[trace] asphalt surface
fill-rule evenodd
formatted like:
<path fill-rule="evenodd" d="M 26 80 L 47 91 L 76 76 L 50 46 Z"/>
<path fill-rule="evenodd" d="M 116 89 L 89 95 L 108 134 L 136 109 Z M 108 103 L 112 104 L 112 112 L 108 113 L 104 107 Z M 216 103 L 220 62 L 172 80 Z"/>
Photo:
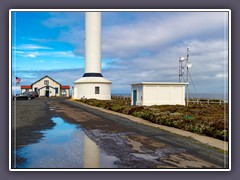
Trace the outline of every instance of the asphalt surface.
<path fill-rule="evenodd" d="M 54 124 L 51 120 L 52 117 L 60 116 L 67 122 L 75 124 L 80 124 L 85 131 L 86 135 L 98 145 L 103 151 L 109 155 L 114 156 L 118 159 L 115 163 L 118 168 L 173 168 L 182 169 L 189 168 L 194 169 L 198 168 L 205 169 L 215 169 L 228 168 L 228 159 L 227 155 L 218 149 L 203 144 L 193 139 L 176 135 L 160 129 L 137 123 L 125 118 L 107 113 L 91 108 L 82 105 L 76 102 L 69 101 L 68 99 L 58 98 L 37 98 L 32 100 L 14 101 L 12 105 L 12 150 L 16 150 L 21 147 L 33 143 L 37 143 L 43 136 L 40 131 L 48 128 L 52 128 Z M 17 163 L 23 163 L 24 159 L 17 157 L 12 153 L 12 166 Z"/>

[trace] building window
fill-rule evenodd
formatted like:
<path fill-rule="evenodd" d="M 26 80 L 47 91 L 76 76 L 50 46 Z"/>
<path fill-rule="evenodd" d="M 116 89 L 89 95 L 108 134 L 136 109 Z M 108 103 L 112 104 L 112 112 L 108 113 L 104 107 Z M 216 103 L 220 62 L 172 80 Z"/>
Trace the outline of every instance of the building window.
<path fill-rule="evenodd" d="M 96 86 L 95 89 L 95 94 L 100 94 L 100 87 Z"/>
<path fill-rule="evenodd" d="M 49 80 L 44 80 L 44 85 L 49 85 Z"/>
<path fill-rule="evenodd" d="M 49 86 L 46 86 L 46 90 L 49 90 Z"/>
<path fill-rule="evenodd" d="M 56 86 L 55 90 L 55 94 L 58 94 L 58 88 Z"/>
<path fill-rule="evenodd" d="M 35 86 L 34 91 L 37 92 L 38 90 L 37 86 L 36 88 Z"/>

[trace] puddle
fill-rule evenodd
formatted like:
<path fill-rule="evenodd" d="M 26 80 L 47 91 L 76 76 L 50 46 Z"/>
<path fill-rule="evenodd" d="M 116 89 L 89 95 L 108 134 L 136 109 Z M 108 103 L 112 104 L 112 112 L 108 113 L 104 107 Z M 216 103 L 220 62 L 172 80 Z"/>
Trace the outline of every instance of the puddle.
<path fill-rule="evenodd" d="M 118 168 L 113 163 L 119 159 L 113 156 L 109 156 L 98 147 L 94 141 L 93 141 L 86 135 L 81 127 L 75 124 L 66 123 L 63 119 L 59 117 L 56 117 L 51 120 L 57 124 L 53 128 L 53 129 L 42 131 L 44 133 L 44 137 L 38 143 L 29 145 L 17 150 L 17 156 L 27 159 L 23 164 L 17 164 L 16 168 Z"/>

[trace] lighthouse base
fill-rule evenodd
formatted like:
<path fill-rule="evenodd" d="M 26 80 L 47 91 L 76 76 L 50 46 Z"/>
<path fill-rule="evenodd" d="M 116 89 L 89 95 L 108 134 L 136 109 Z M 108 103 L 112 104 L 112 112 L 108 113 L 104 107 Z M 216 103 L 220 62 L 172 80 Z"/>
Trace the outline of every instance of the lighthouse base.
<path fill-rule="evenodd" d="M 111 100 L 111 81 L 107 80 L 106 78 L 100 77 L 82 77 L 74 82 L 73 97 L 75 99 L 92 99 L 107 100 Z"/>

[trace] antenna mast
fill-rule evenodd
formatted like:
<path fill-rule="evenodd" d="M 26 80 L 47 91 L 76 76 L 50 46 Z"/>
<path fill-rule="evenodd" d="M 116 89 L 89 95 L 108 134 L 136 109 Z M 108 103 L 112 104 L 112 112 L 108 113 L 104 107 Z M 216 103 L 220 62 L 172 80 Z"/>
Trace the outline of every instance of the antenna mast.
<path fill-rule="evenodd" d="M 193 67 L 192 66 L 192 65 L 189 61 L 189 57 L 190 47 L 187 47 L 187 55 L 186 59 L 185 57 L 180 57 L 179 60 L 179 82 L 185 82 L 189 83 L 189 68 Z M 188 95 L 189 97 L 188 85 L 187 83 L 187 105 L 188 107 L 189 100 Z M 186 75 L 184 74 L 185 72 L 185 68 L 187 71 Z M 186 80 L 185 78 L 186 76 Z"/>

